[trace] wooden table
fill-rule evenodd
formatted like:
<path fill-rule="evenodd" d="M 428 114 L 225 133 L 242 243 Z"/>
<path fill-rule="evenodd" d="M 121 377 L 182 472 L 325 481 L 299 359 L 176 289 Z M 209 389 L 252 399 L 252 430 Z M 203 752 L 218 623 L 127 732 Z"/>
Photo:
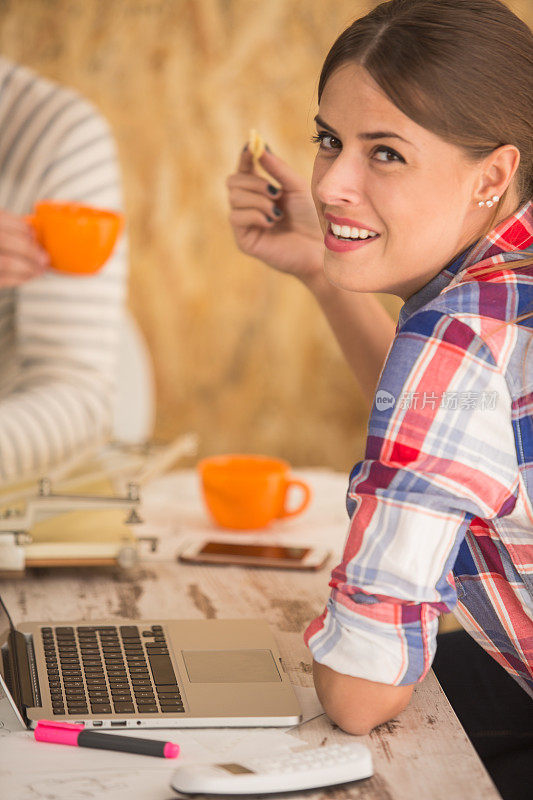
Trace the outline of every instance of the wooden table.
<path fill-rule="evenodd" d="M 101 569 L 41 570 L 2 583 L 2 595 L 16 622 L 47 618 L 57 622 L 82 618 L 89 621 L 103 616 L 185 618 L 263 617 L 271 624 L 294 686 L 312 687 L 311 658 L 301 636 L 306 624 L 321 611 L 328 594 L 329 567 L 316 573 L 186 565 L 176 562 L 176 553 L 183 541 L 204 534 L 227 539 L 211 525 L 204 512 L 194 471 L 181 471 L 160 478 L 146 490 L 143 504 L 144 532 L 160 537 L 158 552 L 147 555 L 141 566 L 130 574 Z M 398 718 L 375 729 L 369 736 L 360 738 L 372 749 L 375 773 L 370 780 L 333 789 L 303 793 L 302 797 L 369 800 L 447 800 L 451 797 L 489 800 L 500 797 L 464 732 L 432 672 L 416 690 L 409 707 Z M 80 800 L 92 797 L 107 800 L 169 800 L 174 793 L 167 787 L 172 765 L 157 759 L 33 743 L 30 733 L 6 734 L 0 739 L 7 763 L 0 761 L 0 795 L 15 800 Z M 338 557 L 348 528 L 344 500 L 346 476 L 323 470 L 303 470 L 296 473 L 313 485 L 314 500 L 302 516 L 275 524 L 269 532 L 253 539 L 289 543 L 310 542 L 330 546 Z M 289 733 L 313 747 L 351 738 L 319 714 Z M 205 746 L 214 746 L 236 732 L 229 729 L 203 732 Z M 165 737 L 179 742 L 184 732 L 174 731 Z M 42 748 L 48 748 L 44 769 Z"/>

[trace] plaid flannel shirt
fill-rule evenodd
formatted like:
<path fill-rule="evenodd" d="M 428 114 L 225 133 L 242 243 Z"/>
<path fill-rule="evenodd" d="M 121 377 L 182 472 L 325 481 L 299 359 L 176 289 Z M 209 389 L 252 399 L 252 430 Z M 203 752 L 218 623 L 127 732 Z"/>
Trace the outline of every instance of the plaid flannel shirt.
<path fill-rule="evenodd" d="M 452 610 L 468 631 L 533 697 L 533 346 L 533 316 L 508 326 L 503 323 L 533 308 L 533 265 L 506 270 L 506 262 L 533 255 L 533 205 L 531 200 L 455 259 L 404 304 L 373 403 L 364 460 L 352 469 L 346 503 L 351 517 L 342 562 L 332 570 L 330 598 L 322 615 L 311 623 L 304 634 L 315 660 L 341 673 L 394 685 L 407 685 L 423 680 L 434 658 L 439 613 Z M 481 269 L 500 262 L 503 268 L 489 275 L 476 277 Z"/>

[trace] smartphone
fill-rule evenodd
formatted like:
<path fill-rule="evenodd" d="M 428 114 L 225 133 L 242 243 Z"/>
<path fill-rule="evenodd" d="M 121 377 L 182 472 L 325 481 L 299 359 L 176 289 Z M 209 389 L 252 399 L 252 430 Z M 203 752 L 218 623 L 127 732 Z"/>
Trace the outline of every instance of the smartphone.
<path fill-rule="evenodd" d="M 330 551 L 304 545 L 292 546 L 253 544 L 238 542 L 203 540 L 199 542 L 188 543 L 179 555 L 179 560 L 190 563 L 252 566 L 257 567 L 308 570 L 318 570 L 325 564 L 330 555 Z"/>

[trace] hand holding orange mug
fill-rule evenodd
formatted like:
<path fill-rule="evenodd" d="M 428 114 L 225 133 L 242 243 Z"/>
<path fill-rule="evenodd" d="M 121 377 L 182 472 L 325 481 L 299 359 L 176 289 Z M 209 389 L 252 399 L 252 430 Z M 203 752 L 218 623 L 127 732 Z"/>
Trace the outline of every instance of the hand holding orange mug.
<path fill-rule="evenodd" d="M 100 209 L 71 202 L 59 202 L 51 200 L 44 200 L 36 204 L 33 214 L 26 217 L 26 221 L 34 228 L 38 242 L 49 254 L 52 267 L 59 271 L 72 274 L 86 275 L 95 273 L 102 267 L 111 254 L 123 226 L 123 216 L 118 212 Z"/>
<path fill-rule="evenodd" d="M 310 487 L 303 481 L 290 477 L 290 464 L 282 460 L 258 455 L 224 455 L 203 459 L 198 465 L 206 505 L 216 522 L 223 527 L 242 530 L 262 528 L 275 519 L 292 517 L 302 512 L 309 504 L 311 497 Z M 304 493 L 300 505 L 290 511 L 287 506 L 288 494 L 292 487 L 297 487 Z"/>

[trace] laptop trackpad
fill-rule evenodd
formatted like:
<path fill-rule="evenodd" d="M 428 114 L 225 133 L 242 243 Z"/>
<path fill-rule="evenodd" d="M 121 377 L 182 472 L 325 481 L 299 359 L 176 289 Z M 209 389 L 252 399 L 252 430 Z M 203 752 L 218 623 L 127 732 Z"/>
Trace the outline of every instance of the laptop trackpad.
<path fill-rule="evenodd" d="M 263 650 L 196 651 L 182 651 L 190 682 L 212 683 L 251 682 L 267 682 L 280 681 L 281 679 L 271 652 L 267 649 Z"/>

